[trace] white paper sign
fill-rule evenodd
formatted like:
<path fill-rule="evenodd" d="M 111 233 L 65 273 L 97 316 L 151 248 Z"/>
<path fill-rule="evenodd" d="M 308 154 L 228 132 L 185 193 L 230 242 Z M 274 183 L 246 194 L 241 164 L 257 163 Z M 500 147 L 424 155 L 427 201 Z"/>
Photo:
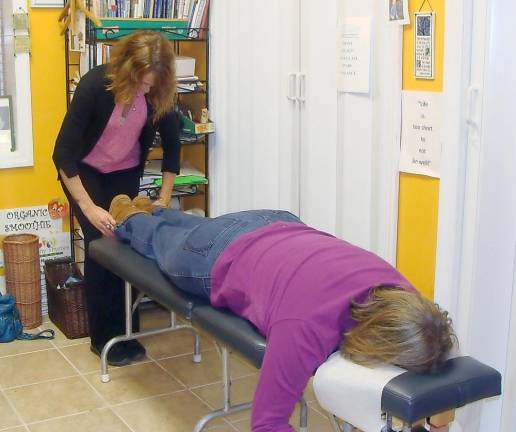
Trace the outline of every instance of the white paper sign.
<path fill-rule="evenodd" d="M 36 206 L 4 210 L 0 210 L 0 235 L 5 236 L 5 235 L 26 233 L 38 235 L 39 239 L 39 249 L 41 269 L 45 260 L 68 256 L 71 256 L 70 233 L 62 231 L 62 219 L 52 219 L 49 214 L 47 206 Z M 42 305 L 44 314 L 46 309 L 44 279 L 42 275 Z M 0 292 L 5 292 L 5 278 L 0 275 Z M 0 269 L 3 269 L 4 263 L 3 251 L 0 249 Z"/>
<path fill-rule="evenodd" d="M 371 43 L 370 30 L 370 18 L 364 17 L 352 17 L 350 18 L 344 18 L 339 21 L 337 36 L 337 85 L 338 91 L 344 92 L 363 93 L 368 93 L 370 84 L 370 47 Z"/>
<path fill-rule="evenodd" d="M 441 103 L 442 97 L 441 93 L 404 91 L 402 102 L 402 131 L 400 165 L 400 171 L 410 173 L 439 178 L 440 174 L 441 139 L 441 130 L 442 118 Z"/>

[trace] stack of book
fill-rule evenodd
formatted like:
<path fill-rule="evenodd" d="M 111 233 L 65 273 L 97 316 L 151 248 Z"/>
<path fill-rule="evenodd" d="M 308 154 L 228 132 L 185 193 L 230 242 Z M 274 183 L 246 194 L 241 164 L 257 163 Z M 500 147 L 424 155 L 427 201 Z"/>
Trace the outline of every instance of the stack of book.
<path fill-rule="evenodd" d="M 198 92 L 204 90 L 204 86 L 197 76 L 190 76 L 188 77 L 177 77 L 177 89 L 178 93 L 185 93 Z"/>
<path fill-rule="evenodd" d="M 188 20 L 190 28 L 199 28 L 207 26 L 207 13 L 209 0 L 92 0 L 92 10 L 96 16 L 100 17 L 133 18 L 156 18 L 169 19 Z"/>

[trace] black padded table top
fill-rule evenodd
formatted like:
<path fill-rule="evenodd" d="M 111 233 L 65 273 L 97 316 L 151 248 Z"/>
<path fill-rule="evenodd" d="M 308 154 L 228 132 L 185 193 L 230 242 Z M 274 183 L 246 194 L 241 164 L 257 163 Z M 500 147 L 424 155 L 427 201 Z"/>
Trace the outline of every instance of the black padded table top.
<path fill-rule="evenodd" d="M 176 288 L 170 280 L 165 277 L 154 261 L 148 259 L 139 254 L 128 245 L 121 242 L 115 238 L 105 237 L 91 242 L 89 248 L 89 256 L 97 262 L 154 300 L 184 317 L 190 319 L 194 306 L 208 304 L 207 300 L 188 294 Z"/>
<path fill-rule="evenodd" d="M 402 373 L 387 383 L 383 390 L 381 402 L 382 409 L 395 417 L 409 422 L 413 422 L 451 409 L 458 408 L 475 401 L 501 394 L 501 376 L 498 371 L 468 356 L 449 359 L 443 369 L 436 374 L 418 374 L 411 372 Z"/>
<path fill-rule="evenodd" d="M 126 245 L 113 238 L 103 238 L 90 243 L 89 254 L 93 259 L 168 309 L 180 314 L 206 330 L 224 344 L 239 352 L 257 368 L 261 367 L 266 347 L 265 339 L 252 324 L 226 310 L 213 307 L 204 299 L 189 295 L 176 288 L 162 273 L 154 262 L 145 258 Z M 485 398 L 501 394 L 501 376 L 499 372 L 470 357 L 458 357 L 447 361 L 445 369 L 436 374 L 418 374 L 407 372 L 397 376 L 387 383 L 382 392 L 381 405 L 382 410 L 409 423 Z"/>
<path fill-rule="evenodd" d="M 260 368 L 264 357 L 266 345 L 265 339 L 250 322 L 233 314 L 227 310 L 210 306 L 198 306 L 194 308 L 192 316 L 192 323 L 198 325 L 206 330 L 216 338 L 240 353 L 257 368 Z"/>

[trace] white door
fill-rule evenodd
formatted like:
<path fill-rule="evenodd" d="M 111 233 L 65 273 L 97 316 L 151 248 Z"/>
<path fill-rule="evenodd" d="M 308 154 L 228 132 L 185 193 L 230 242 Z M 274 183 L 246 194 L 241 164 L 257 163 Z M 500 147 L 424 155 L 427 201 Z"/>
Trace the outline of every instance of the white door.
<path fill-rule="evenodd" d="M 475 238 L 475 268 L 473 276 L 469 339 L 467 343 L 472 354 L 498 368 L 505 377 L 503 398 L 488 401 L 480 425 L 480 430 L 490 430 L 503 432 L 516 430 L 515 419 L 516 398 L 514 394 L 516 383 L 514 379 L 516 364 L 515 353 L 508 349 L 511 345 L 513 350 L 516 331 L 513 314 L 516 310 L 516 168 L 516 131 L 514 127 L 514 102 L 516 98 L 516 58 L 512 55 L 516 33 L 514 22 L 516 4 L 509 0 L 490 0 L 488 27 L 484 72 L 485 76 L 480 139 L 480 168 L 478 172 L 477 228 Z"/>
<path fill-rule="evenodd" d="M 301 64 L 299 80 L 301 104 L 300 124 L 301 136 L 300 192 L 300 217 L 306 224 L 335 234 L 336 227 L 337 143 L 337 98 L 336 75 L 336 34 L 337 0 L 326 0 L 323 5 L 312 0 L 301 0 L 300 30 Z"/>
<path fill-rule="evenodd" d="M 516 155 L 513 103 L 516 97 L 516 60 L 511 54 L 516 34 L 513 19 L 516 9 L 516 4 L 508 0 L 477 0 L 473 2 L 459 1 L 447 8 L 447 28 L 452 34 L 447 35 L 446 45 L 448 52 L 446 64 L 448 81 L 445 90 L 446 107 L 452 118 L 445 118 L 446 132 L 443 148 L 443 169 L 441 182 L 438 249 L 436 283 L 436 300 L 450 310 L 458 333 L 461 350 L 498 369 L 503 375 L 503 395 L 484 402 L 481 410 L 465 410 L 453 430 L 472 432 L 480 431 L 511 432 L 516 430 L 516 258 L 516 171 L 514 167 Z M 453 34 L 463 28 L 464 34 Z"/>
<path fill-rule="evenodd" d="M 323 3 L 310 0 L 212 0 L 211 21 L 211 107 L 217 130 L 210 149 L 211 214 L 254 208 L 281 208 L 291 210 L 307 223 L 376 252 L 389 261 L 394 262 L 397 215 L 397 164 L 399 149 L 401 66 L 401 27 L 389 25 L 387 3 L 378 4 L 372 0 L 361 2 L 328 0 Z M 338 16 L 371 18 L 371 91 L 367 94 L 338 94 L 336 80 L 336 36 Z"/>
<path fill-rule="evenodd" d="M 298 102 L 292 95 L 295 76 L 289 74 L 299 72 L 299 0 L 223 0 L 216 0 L 212 2 L 211 17 L 211 79 L 213 83 L 210 106 L 214 114 L 217 132 L 210 149 L 211 215 L 216 215 L 237 210 L 263 208 L 283 208 L 298 214 L 299 130 Z"/>

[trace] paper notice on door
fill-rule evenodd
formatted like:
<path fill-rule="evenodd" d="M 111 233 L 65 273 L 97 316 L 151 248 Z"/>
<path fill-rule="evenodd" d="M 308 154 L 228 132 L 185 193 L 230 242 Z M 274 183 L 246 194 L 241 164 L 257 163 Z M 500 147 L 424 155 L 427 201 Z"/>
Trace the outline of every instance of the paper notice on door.
<path fill-rule="evenodd" d="M 337 87 L 339 92 L 368 93 L 370 86 L 370 48 L 371 44 L 370 27 L 370 18 L 366 17 L 350 17 L 339 20 L 337 35 Z"/>
<path fill-rule="evenodd" d="M 402 124 L 400 166 L 400 171 L 440 178 L 441 139 L 441 130 L 442 120 L 441 101 L 442 97 L 441 93 L 404 91 L 402 98 Z"/>

